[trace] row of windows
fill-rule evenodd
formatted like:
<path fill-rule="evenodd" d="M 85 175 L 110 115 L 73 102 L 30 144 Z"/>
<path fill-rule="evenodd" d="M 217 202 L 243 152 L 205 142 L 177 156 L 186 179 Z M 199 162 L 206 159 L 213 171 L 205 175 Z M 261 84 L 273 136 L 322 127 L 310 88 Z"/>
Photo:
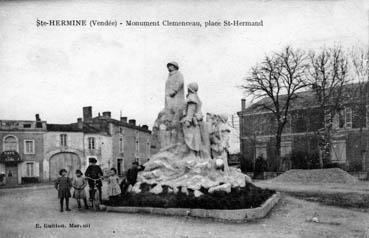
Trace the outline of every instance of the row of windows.
<path fill-rule="evenodd" d="M 16 137 L 12 136 L 7 136 L 3 141 L 3 151 L 18 151 L 18 141 Z M 31 140 L 28 139 L 24 140 L 24 154 L 34 154 L 35 152 L 35 144 L 34 140 Z"/>
<path fill-rule="evenodd" d="M 96 148 L 96 142 L 95 137 L 89 137 L 88 140 L 88 149 L 93 150 Z M 60 137 L 61 146 L 67 146 L 67 135 L 65 134 L 61 134 Z M 120 137 L 119 140 L 119 152 L 122 153 L 124 152 L 124 141 L 123 137 Z M 139 153 L 139 139 L 138 134 L 137 132 L 135 144 L 135 149 L 136 153 Z M 150 143 L 149 138 L 146 143 L 146 153 L 149 153 L 150 151 Z"/>
<path fill-rule="evenodd" d="M 325 116 L 325 123 L 329 123 L 331 121 L 333 125 L 334 128 L 352 128 L 353 126 L 353 112 L 352 108 L 348 107 L 345 108 L 337 113 L 334 117 L 329 113 L 328 112 Z M 365 121 L 363 124 L 363 126 L 369 128 L 369 105 L 367 105 L 366 108 L 366 116 Z"/>
<path fill-rule="evenodd" d="M 96 141 L 95 137 L 88 137 L 88 149 L 92 150 L 96 149 Z M 67 141 L 67 134 L 61 134 L 60 137 L 60 145 L 65 147 L 68 146 Z M 124 152 L 124 141 L 123 137 L 120 137 L 119 140 L 119 152 L 122 153 Z M 135 144 L 135 150 L 138 154 L 139 152 L 139 140 L 138 135 L 137 133 Z M 148 139 L 146 146 L 146 152 L 149 153 L 150 149 L 150 143 Z"/>
<path fill-rule="evenodd" d="M 16 137 L 12 136 L 7 136 L 4 140 L 3 147 L 3 151 L 18 151 L 18 141 Z M 35 152 L 35 144 L 34 140 L 24 140 L 24 153 L 27 154 L 34 154 Z M 67 134 L 60 134 L 60 146 L 65 147 L 69 146 L 68 145 Z M 96 142 L 95 137 L 89 137 L 88 140 L 88 149 L 93 150 L 96 148 Z M 122 153 L 124 152 L 124 140 L 122 136 L 119 140 L 119 152 Z M 135 149 L 136 153 L 139 153 L 139 138 L 136 138 L 135 145 Z M 146 153 L 149 154 L 150 152 L 150 142 L 151 141 L 147 140 L 146 147 Z"/>
<path fill-rule="evenodd" d="M 350 129 L 354 127 L 360 127 L 357 125 L 355 126 L 353 122 L 354 114 L 353 109 L 349 107 L 345 107 L 333 116 L 328 112 L 324 115 L 324 121 L 325 125 L 332 123 L 332 127 L 335 129 L 344 128 Z M 309 123 L 309 128 L 315 128 L 321 125 L 315 121 L 312 122 L 309 116 L 302 112 L 298 112 L 292 116 L 288 114 L 288 121 L 284 129 L 284 133 L 292 132 L 299 132 L 306 131 Z M 243 130 L 248 130 L 253 131 L 257 134 L 263 134 L 263 132 L 269 131 L 274 129 L 276 123 L 274 117 L 269 118 L 271 119 L 255 116 L 257 117 L 245 118 L 244 123 L 245 125 L 249 125 L 251 127 L 245 126 Z M 364 127 L 369 128 L 369 104 L 366 107 L 366 118 L 362 119 L 365 121 L 359 123 Z M 250 119 L 254 123 L 252 124 L 249 123 Z M 304 119 L 305 115 L 307 117 Z M 292 124 L 294 126 L 292 129 Z"/>

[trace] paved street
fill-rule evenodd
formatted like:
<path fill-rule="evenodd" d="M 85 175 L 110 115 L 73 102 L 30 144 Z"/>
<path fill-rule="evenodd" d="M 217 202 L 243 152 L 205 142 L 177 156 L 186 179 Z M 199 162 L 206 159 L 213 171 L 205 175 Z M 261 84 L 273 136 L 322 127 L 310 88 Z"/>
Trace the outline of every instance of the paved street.
<path fill-rule="evenodd" d="M 41 189 L 6 189 L 0 190 L 0 237 L 126 237 L 220 237 L 224 238 L 239 237 L 348 237 L 369 237 L 369 214 L 363 212 L 333 207 L 323 206 L 316 203 L 307 202 L 290 197 L 284 197 L 280 203 L 267 218 L 252 223 L 236 224 L 226 224 L 209 220 L 204 220 L 191 218 L 156 216 L 152 215 L 130 214 L 87 211 L 77 211 L 75 200 L 71 200 L 71 212 L 60 213 L 56 190 L 50 187 Z M 56 224 L 60 225 L 64 224 L 67 228 L 35 228 L 37 224 Z M 319 216 L 321 223 L 313 223 L 308 220 L 316 211 Z M 70 223 L 82 225 L 89 224 L 89 228 L 69 228 Z"/>

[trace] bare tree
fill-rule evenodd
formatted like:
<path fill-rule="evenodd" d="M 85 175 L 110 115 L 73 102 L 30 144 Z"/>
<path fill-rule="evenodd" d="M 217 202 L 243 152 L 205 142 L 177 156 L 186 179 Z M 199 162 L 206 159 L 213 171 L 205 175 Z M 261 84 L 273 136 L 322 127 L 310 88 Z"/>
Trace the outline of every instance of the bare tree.
<path fill-rule="evenodd" d="M 369 49 L 364 50 L 363 48 L 356 48 L 351 51 L 350 60 L 352 67 L 353 76 L 352 85 L 348 94 L 348 100 L 354 109 L 355 115 L 359 120 L 360 140 L 360 144 L 359 142 L 362 164 L 362 170 L 365 171 L 366 169 L 366 156 L 368 148 L 368 142 L 364 142 L 363 133 L 363 127 L 365 127 L 366 118 L 368 114 L 369 106 L 368 108 L 369 100 Z"/>
<path fill-rule="evenodd" d="M 310 67 L 308 80 L 314 92 L 321 112 L 324 118 L 324 127 L 317 131 L 317 135 L 319 136 L 319 151 L 320 167 L 323 168 L 324 162 L 330 159 L 331 140 L 332 120 L 341 108 L 344 100 L 342 96 L 344 87 L 348 80 L 348 61 L 344 52 L 340 46 L 329 48 L 325 48 L 317 53 L 313 51 L 309 52 Z"/>
<path fill-rule="evenodd" d="M 268 100 L 262 100 L 258 103 L 255 104 L 259 109 L 271 112 L 276 122 L 275 143 L 276 153 L 275 155 L 279 164 L 280 160 L 282 132 L 288 121 L 288 114 L 292 103 L 297 97 L 297 93 L 306 87 L 305 77 L 307 66 L 305 53 L 299 50 L 295 50 L 288 46 L 279 53 L 275 53 L 270 56 L 266 56 L 263 61 L 252 68 L 248 76 L 244 79 L 245 83 L 241 87 L 245 90 L 248 95 L 252 95 L 254 99 L 266 98 Z"/>

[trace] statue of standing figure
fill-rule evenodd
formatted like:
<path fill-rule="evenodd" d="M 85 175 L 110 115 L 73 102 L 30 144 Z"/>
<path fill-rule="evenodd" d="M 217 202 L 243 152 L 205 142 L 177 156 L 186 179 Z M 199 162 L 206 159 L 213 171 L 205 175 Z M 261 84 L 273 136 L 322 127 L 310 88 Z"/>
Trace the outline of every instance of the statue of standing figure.
<path fill-rule="evenodd" d="M 165 105 L 163 110 L 159 114 L 154 124 L 153 129 L 154 144 L 158 150 L 165 148 L 167 148 L 182 142 L 183 140 L 183 134 L 181 129 L 180 120 L 183 115 L 183 109 L 185 104 L 184 91 L 184 80 L 182 75 L 179 69 L 178 63 L 174 62 L 168 62 L 167 67 L 169 74 L 165 84 Z"/>
<path fill-rule="evenodd" d="M 229 146 L 229 131 L 226 125 L 227 119 L 226 115 L 213 115 L 209 120 L 205 121 L 201 110 L 202 103 L 198 95 L 199 87 L 197 83 L 188 83 L 186 101 L 184 97 L 184 84 L 182 74 L 178 71 L 179 67 L 177 63 L 172 62 L 167 64 L 169 76 L 166 82 L 165 93 L 165 107 L 159 114 L 153 126 L 153 142 L 157 141 L 158 152 L 153 154 L 150 159 L 145 165 L 145 170 L 139 173 L 137 181 L 133 188 L 133 192 L 140 192 L 140 184 L 145 183 L 155 186 L 149 191 L 153 193 L 161 193 L 164 185 L 174 193 L 180 188 L 182 192 L 187 193 L 189 188 L 194 191 L 195 196 L 201 194 L 200 188 L 208 189 L 209 194 L 215 191 L 223 191 L 230 192 L 232 187 L 244 187 L 247 182 L 251 182 L 251 179 L 236 169 L 228 166 L 227 159 L 227 154 Z M 222 168 L 218 165 L 217 161 L 221 161 L 223 166 Z"/>
<path fill-rule="evenodd" d="M 182 120 L 183 126 L 184 141 L 189 150 L 189 151 L 193 152 L 195 156 L 202 158 L 208 158 L 210 155 L 209 139 L 205 123 L 204 124 L 203 115 L 201 109 L 202 104 L 197 93 L 198 89 L 198 84 L 194 82 L 189 84 L 187 88 L 188 92 L 186 99 L 186 104 L 184 112 L 184 116 Z"/>

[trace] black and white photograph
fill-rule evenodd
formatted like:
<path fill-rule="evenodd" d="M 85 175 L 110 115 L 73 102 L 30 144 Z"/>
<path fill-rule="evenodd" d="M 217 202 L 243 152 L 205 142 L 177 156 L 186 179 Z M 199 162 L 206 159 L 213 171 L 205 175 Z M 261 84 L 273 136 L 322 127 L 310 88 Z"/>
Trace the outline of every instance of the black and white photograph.
<path fill-rule="evenodd" d="M 365 0 L 233 0 L 186 0 L 121 0 L 64 1 L 58 0 L 0 0 L 0 238 L 58 237 L 211 238 L 355 238 L 369 238 L 369 2 Z"/>

